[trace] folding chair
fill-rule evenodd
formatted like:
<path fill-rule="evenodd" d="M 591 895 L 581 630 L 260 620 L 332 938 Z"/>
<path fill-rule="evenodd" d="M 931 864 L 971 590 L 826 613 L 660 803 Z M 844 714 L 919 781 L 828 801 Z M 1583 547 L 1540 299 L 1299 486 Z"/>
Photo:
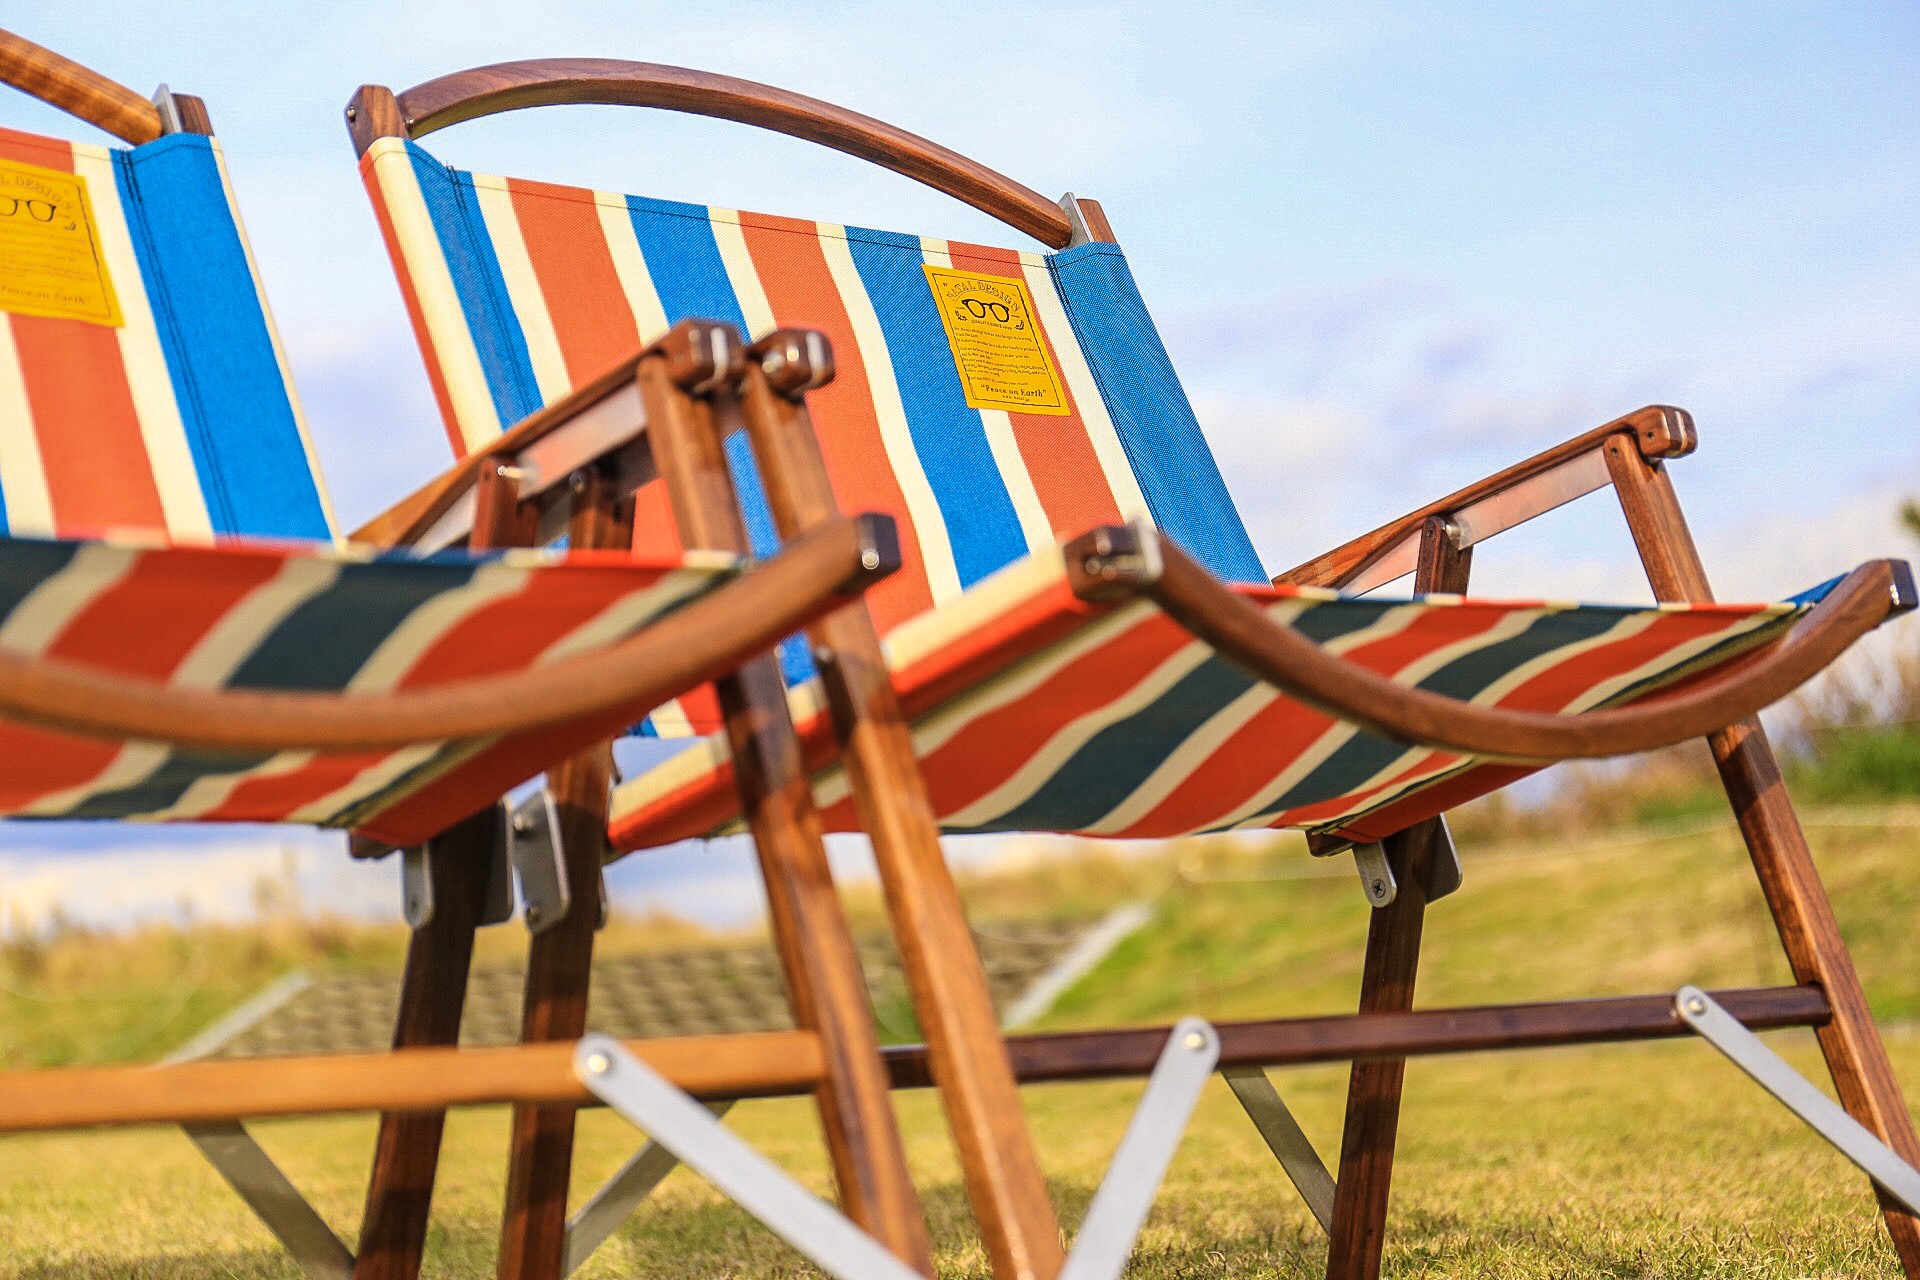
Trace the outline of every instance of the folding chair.
<path fill-rule="evenodd" d="M 510 914 L 509 858 L 538 935 L 532 967 L 584 969 L 601 893 L 612 736 L 659 704 L 712 682 L 734 738 L 798 1024 L 792 1033 L 657 1040 L 630 1050 L 682 1089 L 722 1097 L 772 1087 L 816 1093 L 851 1213 L 906 1257 L 925 1245 L 851 939 L 834 896 L 771 649 L 898 566 L 890 518 L 839 519 L 755 567 L 725 549 L 633 555 L 631 489 L 662 476 L 689 542 L 723 543 L 739 523 L 707 398 L 740 378 L 744 345 L 723 326 L 685 324 L 629 357 L 614 376 L 532 418 L 355 535 L 338 541 L 203 104 L 163 88 L 152 101 L 17 36 L 0 31 L 0 79 L 132 144 L 114 148 L 0 129 L 0 815 L 163 822 L 293 822 L 350 830 L 362 855 L 402 848 L 405 915 L 413 926 L 393 1054 L 32 1071 L 0 1075 L 0 1132 L 179 1122 L 314 1276 L 412 1274 L 418 1267 L 446 1105 L 516 1102 L 521 1128 L 540 1136 L 592 1095 L 579 1081 L 570 1044 L 469 1052 L 455 1048 L 475 926 Z M 254 1116 L 384 1110 L 356 1259 L 239 1126 Z M 567 1003 L 538 992 L 527 1040 L 579 1038 L 583 991 Z M 550 788 L 509 814 L 501 795 L 544 769 Z M 565 554 L 537 548 L 556 531 L 570 538 Z"/>
<path fill-rule="evenodd" d="M 871 834 L 928 1045 L 888 1053 L 896 1085 L 943 1088 L 996 1274 L 1048 1277 L 1061 1265 L 1036 1199 L 1011 1221 L 1009 1186 L 1040 1189 L 1024 1133 L 970 1128 L 980 1098 L 1004 1106 L 1007 1075 L 1026 1081 L 1141 1074 L 1154 1064 L 1165 1029 L 1013 1037 L 989 1052 L 990 1014 L 945 981 L 972 966 L 931 829 L 1157 837 L 1264 827 L 1303 827 L 1316 854 L 1353 852 L 1373 913 L 1357 1017 L 1273 1020 L 1221 1028 L 1221 1063 L 1241 1100 L 1329 1228 L 1332 1276 L 1377 1275 L 1405 1055 L 1680 1035 L 1694 1030 L 1792 1094 L 1748 1028 L 1814 1026 L 1850 1121 L 1795 1094 L 1796 1107 L 1876 1178 L 1887 1227 L 1909 1275 L 1920 1277 L 1916 1136 L 1755 711 L 1821 670 L 1858 636 L 1916 603 L 1907 566 L 1880 560 L 1778 605 L 1715 605 L 1664 466 L 1695 448 L 1690 416 L 1658 405 L 1607 423 L 1271 580 L 1261 568 L 1098 204 L 1068 196 L 1057 203 L 944 148 L 848 110 L 748 81 L 651 64 L 568 59 L 498 64 L 393 92 L 366 85 L 348 109 L 367 181 L 458 453 L 481 447 L 508 423 L 688 313 L 730 320 L 757 337 L 741 406 L 761 469 L 733 457 L 759 547 L 802 532 L 844 503 L 898 516 L 906 569 L 782 654 L 814 793 L 828 827 Z M 1797 981 L 1782 988 L 1414 1012 L 1411 996 L 1424 908 L 1461 879 L 1442 814 L 1557 760 L 1637 752 L 1699 736 L 1709 739 Z M 767 127 L 868 159 L 970 203 L 1056 250 L 1027 253 L 459 171 L 440 163 L 414 139 L 477 116 L 549 103 L 650 105 Z M 1474 545 L 1570 500 L 1612 487 L 1661 605 L 1629 608 L 1463 599 Z M 739 829 L 725 751 L 713 738 L 616 789 L 612 835 L 616 852 Z M 1270 1065 L 1353 1060 L 1338 1180 L 1327 1175 L 1262 1072 Z M 696 694 L 654 714 L 652 732 L 707 731 L 712 703 Z M 642 492 L 635 547 L 665 542 Z M 1364 594 L 1411 573 L 1418 596 L 1397 601 Z"/>

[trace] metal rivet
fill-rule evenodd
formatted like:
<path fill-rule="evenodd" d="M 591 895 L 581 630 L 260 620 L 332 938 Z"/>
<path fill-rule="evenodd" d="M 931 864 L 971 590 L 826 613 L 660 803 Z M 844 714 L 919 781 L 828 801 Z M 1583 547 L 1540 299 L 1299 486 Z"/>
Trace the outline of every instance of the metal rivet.
<path fill-rule="evenodd" d="M 1195 1051 L 1203 1049 L 1206 1045 L 1206 1037 L 1201 1033 L 1196 1031 L 1187 1034 L 1183 1042 L 1185 1048 Z"/>
<path fill-rule="evenodd" d="M 607 1073 L 612 1065 L 610 1060 L 605 1054 L 595 1053 L 589 1056 L 586 1062 L 587 1069 L 591 1074 L 600 1075 Z"/>
<path fill-rule="evenodd" d="M 1700 997 L 1696 996 L 1688 999 L 1686 1003 L 1687 1011 L 1695 1015 L 1704 1014 L 1707 1010 L 1706 1001 Z"/>
<path fill-rule="evenodd" d="M 525 909 L 525 915 L 526 921 L 530 924 L 536 924 L 542 917 L 543 913 L 540 907 L 536 904 L 528 904 Z"/>
<path fill-rule="evenodd" d="M 357 119 L 357 107 L 350 105 L 345 110 L 346 119 L 351 122 Z"/>
<path fill-rule="evenodd" d="M 527 814 L 515 813 L 510 821 L 512 830 L 515 834 L 526 835 L 532 828 L 533 824 L 531 818 Z"/>
<path fill-rule="evenodd" d="M 863 568 L 870 571 L 878 568 L 880 563 L 880 557 L 877 551 L 871 547 L 862 550 L 861 559 L 861 564 Z"/>

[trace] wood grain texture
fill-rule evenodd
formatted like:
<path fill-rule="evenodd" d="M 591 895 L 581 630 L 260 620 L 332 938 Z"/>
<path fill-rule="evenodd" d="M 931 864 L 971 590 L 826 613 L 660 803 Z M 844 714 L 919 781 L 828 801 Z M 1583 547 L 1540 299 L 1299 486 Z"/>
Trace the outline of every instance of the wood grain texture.
<path fill-rule="evenodd" d="M 1671 993 L 1636 996 L 1261 1020 L 1219 1024 L 1222 1067 L 1273 1067 L 1688 1037 L 1694 1034 L 1675 1010 Z M 1006 1041 L 1017 1078 L 1024 1084 L 1146 1077 L 1165 1046 L 1171 1027 L 1141 1027 L 1009 1036 Z M 1816 986 L 1713 991 L 1713 997 L 1752 1030 L 1819 1025 L 1830 1016 L 1825 995 Z M 924 1045 L 890 1047 L 884 1051 L 894 1088 L 930 1088 L 934 1083 L 930 1053 Z"/>
<path fill-rule="evenodd" d="M 520 671 L 389 694 L 353 694 L 186 688 L 114 674 L 80 664 L 0 653 L 0 711 L 13 719 L 116 740 L 137 738 L 230 753 L 295 749 L 330 751 L 380 750 L 443 739 L 497 735 L 562 722 L 625 704 L 650 707 L 699 684 L 798 630 L 820 613 L 842 606 L 878 576 L 867 565 L 876 542 L 890 542 L 891 531 L 875 532 L 884 515 L 825 526 L 746 573 L 631 636 L 597 651 Z"/>
<path fill-rule="evenodd" d="M 566 917 L 558 922 L 542 921 L 530 944 L 525 982 L 521 1042 L 527 1044 L 577 1040 L 586 1030 L 593 945 L 603 910 L 601 869 L 608 856 L 607 827 L 612 769 L 611 744 L 601 744 L 551 769 L 547 781 L 558 815 L 562 861 L 572 900 Z M 565 1236 L 576 1113 L 572 1106 L 520 1104 L 514 1107 L 498 1275 L 515 1280 L 560 1280 L 564 1276 Z M 569 485 L 572 508 L 568 532 L 570 546 L 582 550 L 618 550 L 632 546 L 633 508 L 607 476 L 592 468 L 575 475 Z"/>
<path fill-rule="evenodd" d="M 183 132 L 204 136 L 212 136 L 214 131 L 209 111 L 203 99 L 194 95 L 177 93 L 172 96 L 180 118 Z"/>
<path fill-rule="evenodd" d="M 398 101 L 409 135 L 416 138 L 459 122 L 501 112 L 553 104 L 588 103 L 643 106 L 719 118 L 779 132 L 853 155 L 934 187 L 1056 248 L 1067 244 L 1071 231 L 1065 215 L 1053 201 L 973 160 L 892 125 L 804 95 L 737 78 L 671 66 L 609 59 L 565 58 L 502 63 L 440 77 L 399 93 Z"/>
<path fill-rule="evenodd" d="M 0 30 L 0 81 L 18 89 L 130 143 L 138 145 L 162 136 L 163 126 L 159 111 L 146 97 L 133 90 L 10 31 Z"/>
<path fill-rule="evenodd" d="M 1405 1058 L 1382 1058 L 1355 1063 L 1351 1069 L 1329 1240 L 1328 1280 L 1377 1280 L 1383 1249 L 1405 1069 Z M 1406 1012 L 1412 1008 L 1433 852 L 1442 835 L 1440 819 L 1431 817 L 1382 842 L 1400 885 L 1393 901 L 1370 916 L 1359 1002 L 1359 1015 Z M 1472 551 L 1455 549 L 1448 521 L 1435 515 L 1422 524 L 1415 590 L 1420 594 L 1467 591 Z"/>
<path fill-rule="evenodd" d="M 1894 561 L 1872 561 L 1859 567 L 1773 645 L 1730 671 L 1654 702 L 1566 715 L 1488 707 L 1405 686 L 1338 659 L 1295 630 L 1274 623 L 1259 607 L 1219 582 L 1181 550 L 1161 540 L 1162 575 L 1145 590 L 1170 616 L 1235 662 L 1304 703 L 1398 741 L 1495 759 L 1545 761 L 1634 754 L 1685 741 L 1748 717 L 1808 681 L 1896 609 L 1906 567 Z"/>
<path fill-rule="evenodd" d="M 1830 1003 L 1833 1015 L 1816 1033 L 1837 1093 L 1846 1110 L 1907 1161 L 1920 1167 L 1920 1136 L 1893 1071 L 1809 847 L 1760 721 L 1748 719 L 1711 734 L 1707 739 L 1796 980 L 1819 985 Z M 1710 585 L 1666 470 L 1623 447 L 1609 446 L 1608 459 L 1622 507 L 1655 594 L 1660 600 L 1712 600 Z M 1887 1229 L 1909 1280 L 1920 1280 L 1920 1218 L 1875 1188 Z"/>
<path fill-rule="evenodd" d="M 931 1248 L 920 1204 L 908 1173 L 859 959 L 826 862 L 822 830 L 788 709 L 784 681 L 774 657 L 757 658 L 716 683 L 742 806 L 763 874 L 774 938 L 796 1025 L 817 1033 L 825 1062 L 816 1095 L 842 1206 L 847 1215 L 909 1265 L 931 1275 Z M 662 356 L 643 361 L 639 374 L 655 455 L 684 545 L 742 552 L 748 545 L 712 405 L 688 397 L 673 369 L 689 367 L 688 353 L 715 349 L 697 327 L 682 325 L 662 341 Z"/>
<path fill-rule="evenodd" d="M 971 1203 L 995 1274 L 1003 1280 L 1051 1280 L 1063 1264 L 1059 1227 L 1025 1121 L 980 958 L 939 843 L 939 830 L 870 613 L 862 606 L 823 616 L 809 631 L 862 829 L 870 838 L 903 969 L 956 1142 Z M 829 358 L 823 337 L 798 331 L 779 331 L 757 342 L 747 368 L 742 407 L 780 536 L 794 539 L 839 517 L 825 462 L 799 390 L 825 381 L 816 363 Z M 763 360 L 789 393 L 776 391 Z"/>
<path fill-rule="evenodd" d="M 348 103 L 343 115 L 358 154 L 364 154 L 379 137 L 407 137 L 406 126 L 393 91 L 385 86 L 368 84 L 360 86 Z"/>
<path fill-rule="evenodd" d="M 1429 504 L 1276 577 L 1274 583 L 1337 587 L 1355 577 L 1378 557 L 1417 533 L 1427 519 L 1444 516 L 1493 496 L 1593 451 L 1615 436 L 1629 437 L 1648 458 L 1675 458 L 1691 452 L 1698 440 L 1690 414 L 1671 406 L 1649 406 L 1581 434 Z"/>
<path fill-rule="evenodd" d="M 435 909 L 430 921 L 413 932 L 407 951 L 393 1043 L 395 1050 L 457 1046 L 476 928 L 487 887 L 487 875 L 500 834 L 500 817 L 492 806 L 429 842 L 429 866 Z M 380 1123 L 353 1273 L 355 1280 L 414 1280 L 420 1269 L 445 1121 L 444 1110 L 383 1113 Z"/>

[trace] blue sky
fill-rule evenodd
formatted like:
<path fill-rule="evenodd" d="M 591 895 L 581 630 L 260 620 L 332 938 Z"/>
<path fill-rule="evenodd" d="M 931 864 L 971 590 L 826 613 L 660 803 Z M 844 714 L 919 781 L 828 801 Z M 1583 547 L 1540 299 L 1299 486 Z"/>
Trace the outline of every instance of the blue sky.
<path fill-rule="evenodd" d="M 1920 16 L 1911 5 L 1535 3 L 1190 5 L 620 3 L 55 5 L 10 4 L 6 25 L 144 90 L 161 81 L 208 99 L 339 508 L 351 526 L 447 462 L 425 378 L 355 170 L 339 109 L 363 80 L 401 87 L 465 66 L 530 56 L 619 56 L 725 71 L 838 101 L 953 146 L 1051 195 L 1068 188 L 1105 204 L 1264 557 L 1276 571 L 1544 445 L 1650 401 L 1686 405 L 1701 425 L 1702 449 L 1675 473 L 1723 597 L 1786 594 L 1870 555 L 1913 551 L 1891 521 L 1895 501 L 1920 485 Z M 893 175 L 783 138 L 660 113 L 569 107 L 456 127 L 428 144 L 461 165 L 657 195 L 1002 243 L 1025 243 L 982 216 Z M 1616 514 L 1596 498 L 1483 549 L 1474 568 L 1481 591 L 1642 598 Z M 19 902 L 49 903 L 110 864 L 50 850 L 109 850 L 117 876 L 171 886 L 198 840 L 230 849 L 233 833 L 153 835 L 16 826 L 0 829 L 0 880 Z M 616 873 L 625 897 L 675 885 L 674 902 L 697 907 L 743 875 L 743 852 L 630 859 Z M 389 901 L 386 874 L 333 868 L 334 845 L 293 835 L 319 901 Z M 0 99 L 0 124 L 53 131 L 55 113 L 12 94 Z M 276 866 L 283 838 L 258 837 Z"/>

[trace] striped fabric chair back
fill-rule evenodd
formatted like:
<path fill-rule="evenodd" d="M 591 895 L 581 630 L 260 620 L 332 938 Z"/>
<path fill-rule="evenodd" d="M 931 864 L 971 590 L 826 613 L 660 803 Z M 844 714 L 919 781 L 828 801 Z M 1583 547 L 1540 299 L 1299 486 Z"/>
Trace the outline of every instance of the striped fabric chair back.
<path fill-rule="evenodd" d="M 1098 243 L 1042 255 L 451 170 L 410 140 L 381 138 L 362 157 L 362 171 L 389 245 L 457 454 L 483 448 L 506 426 L 562 396 L 689 315 L 731 321 L 752 337 L 786 325 L 822 330 L 832 341 L 838 377 L 808 399 L 842 508 L 890 512 L 900 521 L 906 567 L 867 596 L 883 633 L 1026 555 L 1096 526 L 1146 516 L 1226 580 L 1264 581 L 1264 573 L 1117 246 Z M 742 439 L 734 439 L 735 471 L 757 551 L 771 544 L 774 530 Z M 637 539 L 666 537 L 663 498 L 643 494 Z M 789 676 L 806 674 L 804 646 L 787 651 Z"/>
<path fill-rule="evenodd" d="M 129 530 L 177 543 L 202 543 L 226 537 L 330 539 L 334 532 L 309 442 L 233 201 L 218 143 L 209 137 L 178 133 L 132 148 L 82 144 L 0 128 L 0 532 L 19 537 L 84 537 Z"/>

